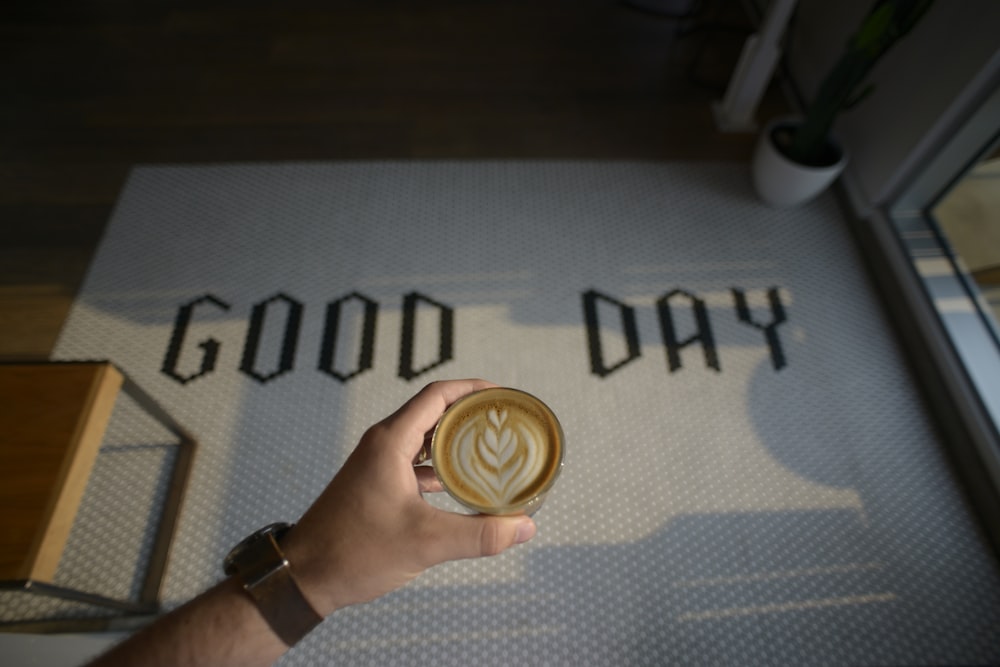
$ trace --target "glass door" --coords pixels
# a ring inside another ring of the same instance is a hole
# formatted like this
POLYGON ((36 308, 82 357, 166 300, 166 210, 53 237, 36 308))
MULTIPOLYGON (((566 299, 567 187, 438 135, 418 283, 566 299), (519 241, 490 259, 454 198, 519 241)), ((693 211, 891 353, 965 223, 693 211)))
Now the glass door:
POLYGON ((903 304, 904 327, 917 332, 910 336, 917 372, 928 389, 929 403, 945 433, 956 460, 1000 550, 1000 87, 995 84, 983 94, 957 127, 938 143, 940 147, 885 214, 874 235, 888 266, 894 293, 889 297, 903 304))
POLYGON ((956 268, 967 280, 969 291, 978 302, 984 318, 995 333, 1000 332, 1000 150, 995 149, 985 160, 977 163, 948 190, 931 212, 956 263, 956 268))

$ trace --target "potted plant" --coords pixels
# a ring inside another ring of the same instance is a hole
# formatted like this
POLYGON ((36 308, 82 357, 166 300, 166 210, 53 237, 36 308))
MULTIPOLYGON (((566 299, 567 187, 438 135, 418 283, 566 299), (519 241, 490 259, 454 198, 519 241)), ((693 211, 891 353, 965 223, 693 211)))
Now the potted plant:
POLYGON ((762 200, 773 206, 791 206, 805 202, 819 194, 837 178, 847 163, 847 151, 832 137, 831 128, 839 113, 854 106, 871 92, 873 84, 864 85, 869 73, 884 54, 914 27, 934 0, 877 0, 849 40, 843 53, 823 80, 812 104, 808 106, 803 118, 774 120, 765 127, 759 138, 753 160, 753 178, 755 187, 762 200))

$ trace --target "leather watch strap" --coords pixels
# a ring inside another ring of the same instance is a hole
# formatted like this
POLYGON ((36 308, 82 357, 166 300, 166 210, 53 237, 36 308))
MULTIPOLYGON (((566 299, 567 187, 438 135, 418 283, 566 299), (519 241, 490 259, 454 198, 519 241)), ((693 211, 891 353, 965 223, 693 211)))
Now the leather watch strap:
POLYGON ((286 645, 292 647, 323 620, 304 596, 277 541, 282 533, 267 533, 246 546, 245 556, 239 559, 234 568, 245 589, 256 602, 261 613, 274 631, 286 645))

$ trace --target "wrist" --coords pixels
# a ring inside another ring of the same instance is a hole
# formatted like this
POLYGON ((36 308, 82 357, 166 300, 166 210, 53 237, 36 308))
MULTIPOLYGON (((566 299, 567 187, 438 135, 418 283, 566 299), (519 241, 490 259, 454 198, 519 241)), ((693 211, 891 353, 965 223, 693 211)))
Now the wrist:
POLYGON ((287 524, 272 524, 257 531, 237 545, 225 559, 224 570, 227 575, 236 575, 236 579, 256 605, 259 612, 274 632, 288 646, 293 646, 324 619, 303 592, 281 543, 291 527, 287 524))
POLYGON ((281 545, 291 571, 304 597, 319 615, 325 618, 338 609, 351 603, 339 600, 335 590, 335 586, 326 575, 329 568, 329 558, 308 539, 307 533, 295 525, 285 536, 281 545))

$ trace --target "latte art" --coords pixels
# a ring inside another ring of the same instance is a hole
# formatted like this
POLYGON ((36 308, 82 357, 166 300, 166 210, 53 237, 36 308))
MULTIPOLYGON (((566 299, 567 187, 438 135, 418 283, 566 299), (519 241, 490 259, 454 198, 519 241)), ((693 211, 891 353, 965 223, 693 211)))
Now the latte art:
POLYGON ((509 410, 488 409, 485 419, 468 420, 456 433, 453 460, 457 472, 472 482, 470 486, 480 492, 487 504, 501 507, 512 504, 537 478, 546 462, 545 434, 538 424, 522 419, 510 419, 509 410))
POLYGON ((452 406, 442 419, 434 433, 432 454, 435 470, 445 489, 460 502, 477 511, 493 513, 513 513, 521 511, 534 511, 558 474, 562 459, 562 431, 553 413, 544 403, 526 393, 511 389, 489 389, 469 395, 452 406))

